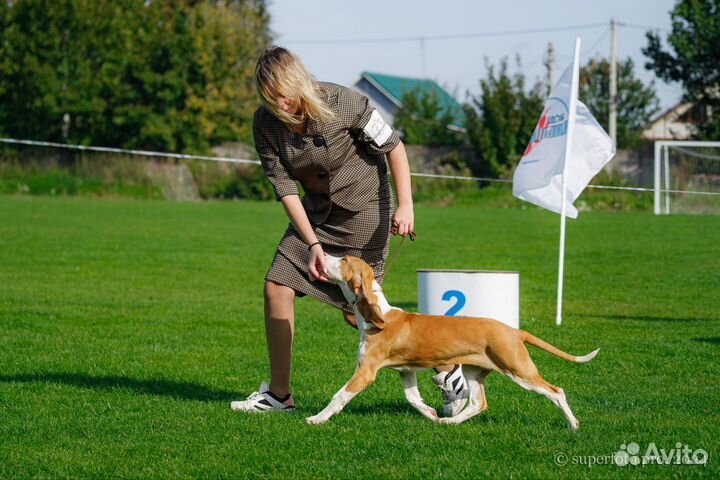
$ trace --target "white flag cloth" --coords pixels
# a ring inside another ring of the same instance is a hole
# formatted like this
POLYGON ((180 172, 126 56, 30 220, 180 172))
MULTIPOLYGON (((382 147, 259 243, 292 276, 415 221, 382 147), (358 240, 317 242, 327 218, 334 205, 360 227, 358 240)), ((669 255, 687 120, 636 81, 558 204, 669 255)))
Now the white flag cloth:
MULTIPOLYGON (((529 144, 514 173, 513 182, 513 195, 519 198, 554 212, 561 213, 562 179, 568 128, 570 98, 573 93, 571 88, 573 68, 571 63, 551 92, 529 144)), ((577 105, 574 128, 572 132, 571 153, 565 168, 566 178, 566 215, 572 218, 577 218, 578 213, 573 204, 590 181, 615 154, 615 147, 610 138, 583 103, 577 100, 577 105)))

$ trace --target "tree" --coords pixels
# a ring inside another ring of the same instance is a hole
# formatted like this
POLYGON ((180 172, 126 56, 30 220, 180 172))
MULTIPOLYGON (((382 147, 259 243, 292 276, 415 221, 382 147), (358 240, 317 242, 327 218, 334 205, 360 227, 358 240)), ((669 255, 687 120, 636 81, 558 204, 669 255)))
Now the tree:
POLYGON ((649 59, 645 66, 665 81, 678 81, 684 86, 686 100, 697 104, 710 114, 705 122, 699 125, 696 134, 700 138, 716 140, 720 138, 720 66, 720 0, 680 0, 671 13, 672 25, 672 32, 667 36, 668 50, 664 50, 658 33, 647 32, 647 45, 642 51, 649 59))
MULTIPOLYGON (((617 148, 631 148, 640 140, 642 130, 654 114, 659 111, 659 101, 654 88, 654 81, 648 87, 634 77, 634 62, 629 58, 624 61, 618 62, 617 79, 617 148)), ((591 59, 586 66, 581 69, 579 83, 579 99, 586 104, 595 117, 607 131, 609 119, 609 62, 605 59, 591 59)))
POLYGON ((417 87, 403 93, 401 101, 402 104, 394 118, 394 126, 403 132, 405 143, 432 146, 453 146, 462 144, 463 136, 461 132, 449 129, 448 126, 457 122, 450 111, 442 106, 436 92, 432 91, 428 93, 417 87))
POLYGON ((269 17, 261 0, 231 1, 117 0, 18 0, 13 2, 1 2, 0 39, 0 131, 17 137, 75 143, 175 151, 193 153, 207 152, 212 145, 227 140, 250 140, 252 112, 256 105, 252 76, 255 61, 269 40, 269 17))
POLYGON ((499 71, 496 75, 495 68, 488 64, 488 78, 480 81, 480 95, 470 97, 470 103, 465 105, 466 123, 468 138, 481 160, 480 165, 470 165, 475 174, 483 176, 508 177, 521 157, 529 141, 543 107, 542 85, 538 82, 526 93, 525 86, 525 77, 520 73, 510 76, 507 70, 507 58, 500 61, 499 71))

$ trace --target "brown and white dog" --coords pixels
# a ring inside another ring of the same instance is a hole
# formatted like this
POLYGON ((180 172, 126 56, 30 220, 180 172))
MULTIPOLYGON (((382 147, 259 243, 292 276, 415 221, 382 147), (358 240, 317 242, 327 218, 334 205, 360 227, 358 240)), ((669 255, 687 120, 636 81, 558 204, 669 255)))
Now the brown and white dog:
POLYGON ((327 278, 339 285, 348 301, 353 304, 360 334, 357 368, 351 379, 334 396, 328 406, 316 415, 305 419, 309 424, 322 424, 341 411, 351 399, 375 380, 377 372, 382 368, 396 369, 401 373, 406 398, 424 417, 439 423, 458 424, 486 410, 484 382, 489 373, 497 371, 505 375, 523 388, 544 396, 561 409, 571 429, 579 429, 579 422, 570 410, 563 389, 544 381, 530 357, 524 343, 532 345, 573 363, 586 363, 596 356, 599 349, 580 357, 570 355, 523 330, 517 330, 493 319, 462 317, 446 317, 407 313, 389 305, 374 277, 372 269, 361 259, 349 256, 342 258, 327 256, 327 278), (435 410, 424 403, 417 388, 416 371, 448 364, 461 364, 470 390, 469 401, 464 410, 454 417, 439 418, 435 410))

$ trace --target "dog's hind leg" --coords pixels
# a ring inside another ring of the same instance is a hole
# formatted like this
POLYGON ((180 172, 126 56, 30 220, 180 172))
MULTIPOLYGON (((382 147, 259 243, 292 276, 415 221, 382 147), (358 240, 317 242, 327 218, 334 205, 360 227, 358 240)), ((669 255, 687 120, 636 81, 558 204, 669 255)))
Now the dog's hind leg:
POLYGON ((505 374, 524 389, 537 393, 546 397, 562 411, 568 423, 570 429, 575 430, 579 429, 579 422, 572 412, 567 402, 563 389, 553 385, 544 380, 537 371, 533 364, 534 375, 524 376, 519 376, 504 372, 505 374))
POLYGON ((438 416, 436 410, 425 404, 417 387, 417 379, 416 372, 412 371, 401 371, 400 374, 402 378, 405 396, 408 402, 425 417, 433 421, 438 421, 438 416))
POLYGON ((447 417, 439 419, 439 422, 445 424, 459 424, 483 412, 487 409, 487 401, 485 395, 485 388, 484 384, 486 376, 493 371, 470 365, 463 365, 463 372, 470 390, 468 405, 458 414, 453 417, 447 417))

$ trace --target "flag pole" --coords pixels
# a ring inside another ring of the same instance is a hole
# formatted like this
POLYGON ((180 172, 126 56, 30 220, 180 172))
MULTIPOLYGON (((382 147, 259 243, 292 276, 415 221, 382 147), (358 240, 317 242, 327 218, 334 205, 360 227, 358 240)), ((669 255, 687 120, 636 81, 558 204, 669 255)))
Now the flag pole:
POLYGON ((581 40, 577 36, 575 45, 571 89, 568 110, 568 116, 567 139, 565 148, 561 186, 561 216, 559 256, 558 281, 558 291, 557 304, 556 325, 561 325, 562 321, 562 309, 564 266, 565 244, 566 218, 566 203, 567 194, 566 190, 567 182, 567 164, 571 154, 573 132, 576 118, 579 77, 579 57, 581 40))

